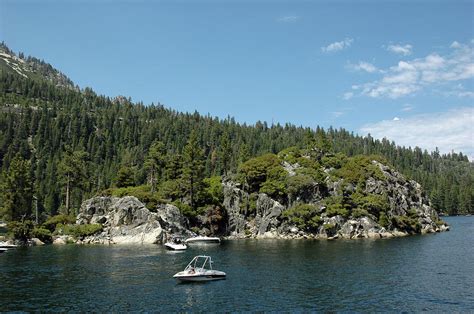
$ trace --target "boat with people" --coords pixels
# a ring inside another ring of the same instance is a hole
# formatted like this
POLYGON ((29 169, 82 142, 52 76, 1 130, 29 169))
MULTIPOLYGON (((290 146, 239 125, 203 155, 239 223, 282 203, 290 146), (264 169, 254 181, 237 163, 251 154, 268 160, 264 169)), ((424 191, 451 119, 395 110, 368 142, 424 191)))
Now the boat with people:
POLYGON ((213 244, 219 244, 221 240, 217 237, 198 236, 190 238, 189 238, 185 240, 185 243, 188 244, 204 244, 208 243, 213 244))
POLYGON ((182 281, 194 282, 201 281, 210 281, 224 279, 226 278, 226 273, 218 270, 214 270, 212 267, 213 262, 210 256, 199 255, 194 257, 191 262, 187 265, 183 271, 177 273, 172 277, 182 281))
POLYGON ((167 249, 170 250, 180 251, 181 250, 185 250, 187 249, 187 245, 183 243, 182 243, 181 239, 172 239, 164 244, 167 249))

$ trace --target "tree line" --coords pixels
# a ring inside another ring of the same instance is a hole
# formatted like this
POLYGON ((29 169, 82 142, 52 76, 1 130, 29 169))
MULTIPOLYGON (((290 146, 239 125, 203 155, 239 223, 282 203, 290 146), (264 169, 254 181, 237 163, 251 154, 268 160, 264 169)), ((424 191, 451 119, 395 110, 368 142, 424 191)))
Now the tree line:
POLYGON ((411 148, 401 147, 385 139, 377 140, 370 136, 362 137, 342 129, 315 129, 287 124, 283 125, 258 122, 254 125, 240 124, 230 117, 224 119, 193 113, 181 113, 158 104, 135 103, 124 97, 110 98, 98 95, 90 88, 82 90, 60 87, 46 80, 31 79, 1 70, 0 77, 0 155, 1 183, 0 211, 4 219, 17 220, 35 215, 36 206, 42 219, 58 213, 76 214, 82 200, 112 187, 149 185, 154 193, 163 190, 174 192, 182 188, 192 208, 200 205, 203 179, 237 172, 238 166, 252 157, 270 153, 276 153, 290 146, 306 147, 308 141, 319 138, 315 134, 323 134, 324 143, 319 145, 330 145, 332 150, 349 156, 379 154, 405 175, 422 184, 436 209, 451 214, 474 213, 473 165, 463 153, 440 154, 438 150, 432 152, 422 151, 419 147, 411 148))

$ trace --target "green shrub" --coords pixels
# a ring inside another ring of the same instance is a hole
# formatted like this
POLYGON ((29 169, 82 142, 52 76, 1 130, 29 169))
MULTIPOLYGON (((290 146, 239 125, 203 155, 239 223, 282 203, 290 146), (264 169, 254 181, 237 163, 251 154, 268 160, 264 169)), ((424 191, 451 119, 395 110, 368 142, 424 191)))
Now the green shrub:
POLYGON ((62 234, 74 236, 72 237, 76 238, 81 238, 95 234, 100 232, 104 229, 103 228, 101 224, 85 224, 81 225, 59 225, 57 226, 57 230, 61 232, 62 234))
POLYGON ((115 183, 118 188, 133 186, 135 185, 133 174, 133 170, 128 166, 121 166, 117 172, 117 176, 115 180, 115 183))
POLYGON ((260 189, 260 193, 264 193, 270 196, 270 197, 277 198, 282 196, 286 194, 285 187, 285 182, 283 181, 284 182, 277 180, 266 180, 262 185, 260 189))
POLYGON ((412 217, 414 216, 407 215, 409 216, 393 216, 392 219, 392 224, 398 228, 402 230, 406 231, 410 233, 420 233, 421 231, 421 225, 418 220, 419 219, 412 217))
POLYGON ((320 216, 316 215, 312 217, 311 217, 308 222, 309 229, 312 230, 316 231, 320 224, 322 220, 322 218, 320 216))
POLYGON ((339 215, 343 217, 348 217, 349 213, 349 211, 348 209, 343 206, 345 205, 338 203, 334 203, 336 204, 331 204, 327 205, 326 212, 329 217, 339 215))
POLYGON ((316 231, 319 226, 321 219, 319 215, 319 209, 317 206, 310 204, 298 204, 287 210, 283 212, 283 217, 288 218, 290 222, 297 226, 299 228, 305 230, 312 231, 316 231))
POLYGON ((432 218, 432 220, 438 227, 443 225, 446 223, 438 217, 434 216, 430 217, 432 218))
POLYGON ((42 228, 44 228, 50 231, 50 232, 54 232, 58 224, 66 225, 67 224, 73 224, 77 221, 76 220, 73 216, 63 214, 57 215, 56 215, 49 218, 43 223, 42 228))
POLYGON ((331 230, 332 230, 337 226, 334 224, 330 223, 326 223, 324 224, 323 225, 324 229, 328 231, 331 230))
POLYGON ((297 174, 295 175, 287 178, 287 192, 291 195, 299 195, 309 190, 314 187, 316 183, 314 179, 311 177, 307 175, 301 174, 297 174))
POLYGON ((340 215, 347 218, 352 207, 352 205, 350 202, 350 198, 349 198, 345 196, 332 196, 325 199, 324 198, 324 203, 326 206, 326 211, 327 215, 331 217, 332 216, 340 215))
POLYGON ((31 234, 33 229, 33 222, 29 220, 26 220, 22 222, 16 221, 9 222, 7 226, 10 234, 14 237, 12 238, 25 242, 31 238, 31 234))
POLYGON ((205 185, 206 185, 205 194, 205 198, 206 198, 204 203, 208 204, 221 205, 224 199, 224 191, 222 183, 222 179, 221 176, 212 176, 214 177, 206 178, 203 180, 205 185))
POLYGON ((295 146, 291 147, 290 147, 283 150, 278 153, 278 157, 283 161, 285 161, 291 164, 293 164, 297 163, 299 157, 301 157, 301 152, 299 148, 295 146))
POLYGON ((174 205, 178 208, 183 215, 192 220, 194 220, 200 213, 200 212, 199 208, 195 210, 188 204, 182 202, 177 200, 172 203, 174 205))
POLYGON ((184 196, 184 194, 182 186, 182 182, 179 180, 169 180, 167 181, 163 181, 158 188, 159 194, 162 198, 171 200, 173 201, 183 196, 184 196))
POLYGON ((321 163, 324 168, 331 168, 338 169, 342 167, 342 166, 346 161, 348 157, 345 155, 341 153, 336 153, 338 154, 324 156, 321 160, 321 163))
POLYGON ((318 164, 316 168, 303 167, 299 168, 295 171, 297 175, 303 175, 308 176, 312 179, 320 184, 325 180, 326 176, 326 175, 318 164))
POLYGON ((164 203, 164 201, 160 198, 158 193, 151 193, 151 187, 148 185, 139 185, 141 186, 129 187, 124 187, 120 188, 110 189, 111 196, 120 197, 129 196, 133 196, 140 200, 150 211, 155 211, 158 204, 164 203))
POLYGON ((285 170, 281 167, 279 158, 274 154, 266 154, 261 156, 251 159, 240 165, 239 170, 239 180, 242 182, 247 184, 250 192, 258 192, 262 184, 266 181, 273 169, 280 168, 284 171, 285 170))
POLYGON ((240 209, 242 213, 247 214, 251 214, 256 212, 257 205, 258 193, 251 193, 248 198, 243 198, 241 203, 240 204, 240 209))
POLYGON ((304 169, 309 169, 320 170, 321 166, 319 162, 317 160, 302 156, 297 159, 298 164, 304 169))
POLYGON ((389 201, 387 195, 372 194, 372 193, 365 195, 361 193, 357 192, 351 195, 351 198, 354 205, 376 216, 379 216, 380 212, 386 212, 390 207, 389 201))
POLYGON ((385 212, 381 212, 379 216, 378 222, 380 226, 385 227, 383 228, 387 228, 389 227, 390 221, 388 218, 387 214, 385 212))
POLYGON ((385 177, 382 172, 378 166, 373 164, 371 160, 379 160, 382 158, 378 156, 368 156, 359 155, 347 158, 340 168, 335 170, 334 173, 337 177, 342 178, 348 182, 356 184, 361 180, 366 181, 369 177, 373 177, 377 180, 385 180, 385 177))
POLYGON ((52 240, 52 235, 51 231, 45 228, 38 227, 40 228, 34 228, 31 233, 31 237, 37 238, 43 242, 48 243, 50 243, 52 240))
POLYGON ((370 215, 367 211, 367 210, 359 208, 357 208, 352 211, 351 216, 354 218, 360 218, 370 216, 370 215))

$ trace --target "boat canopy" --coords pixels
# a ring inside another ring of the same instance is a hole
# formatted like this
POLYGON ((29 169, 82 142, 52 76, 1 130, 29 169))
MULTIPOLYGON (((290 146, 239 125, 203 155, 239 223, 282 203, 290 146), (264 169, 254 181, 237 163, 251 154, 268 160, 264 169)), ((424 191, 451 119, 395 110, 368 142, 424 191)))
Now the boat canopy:
POLYGON ((198 255, 200 256, 195 256, 191 261, 186 267, 184 270, 184 271, 192 269, 199 270, 209 269, 212 270, 212 260, 210 256, 198 255), (209 268, 205 268, 206 264, 210 265, 209 266, 209 268))

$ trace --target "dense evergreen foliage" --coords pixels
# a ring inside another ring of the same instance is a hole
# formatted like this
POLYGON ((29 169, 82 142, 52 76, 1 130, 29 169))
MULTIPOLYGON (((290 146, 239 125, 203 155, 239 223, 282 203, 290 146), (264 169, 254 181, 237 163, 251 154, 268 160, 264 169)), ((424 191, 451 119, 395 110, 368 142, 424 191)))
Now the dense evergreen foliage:
MULTIPOLYGON (((76 214, 82 200, 112 187, 127 189, 137 186, 136 191, 148 195, 149 201, 156 203, 163 199, 174 201, 183 212, 194 213, 205 210, 216 216, 220 215, 215 199, 220 192, 215 187, 215 177, 233 173, 244 179, 248 189, 264 192, 278 198, 284 186, 296 195, 322 178, 316 167, 311 167, 286 181, 285 174, 277 164, 279 160, 275 154, 281 151, 279 158, 297 158, 298 149, 313 148, 316 162, 333 163, 338 169, 335 175, 348 176, 358 167, 356 158, 349 163, 342 162, 345 156, 377 154, 407 176, 421 183, 430 196, 435 208, 448 214, 474 213, 473 164, 461 153, 442 155, 437 151, 431 152, 397 146, 392 142, 357 136, 343 129, 312 129, 290 125, 269 125, 265 122, 258 122, 254 125, 239 124, 232 118, 221 119, 196 113, 180 113, 158 104, 135 103, 124 97, 110 98, 96 95, 90 88, 80 90, 73 88, 68 79, 61 78, 67 86, 51 79, 42 79, 44 70, 48 72, 48 77, 63 77, 51 67, 38 65, 31 76, 25 77, 9 70, 7 65, 0 63, 0 156, 1 184, 0 215, 7 220, 34 219, 35 198, 41 221, 59 213, 76 214), (248 163, 249 158, 262 155, 258 162, 248 163), (285 149, 297 145, 295 149, 285 149), (327 150, 333 153, 326 156, 327 150)), ((294 208, 294 220, 305 219, 311 207, 294 208)), ((361 210, 370 211, 362 197, 355 201, 361 210)), ((34 64, 43 62, 30 57, 30 69, 35 69, 34 64)), ((360 171, 376 171, 369 168, 360 171)))

